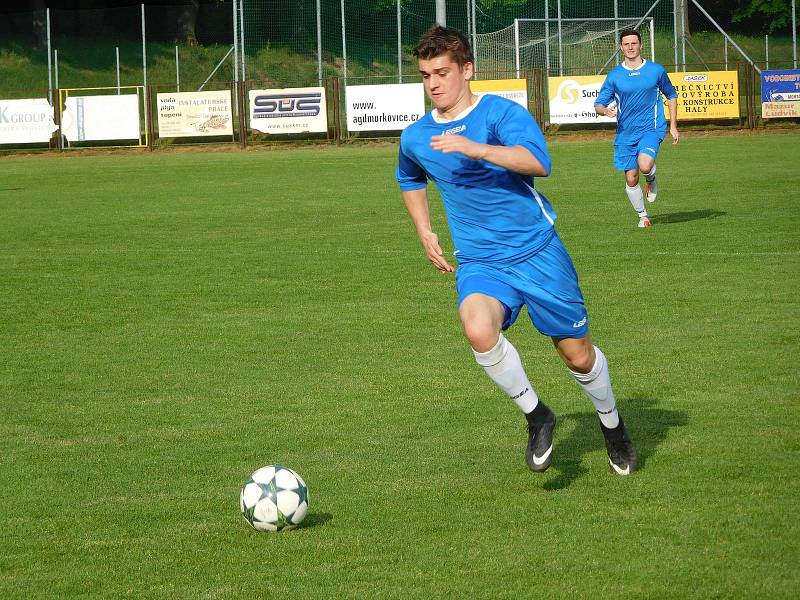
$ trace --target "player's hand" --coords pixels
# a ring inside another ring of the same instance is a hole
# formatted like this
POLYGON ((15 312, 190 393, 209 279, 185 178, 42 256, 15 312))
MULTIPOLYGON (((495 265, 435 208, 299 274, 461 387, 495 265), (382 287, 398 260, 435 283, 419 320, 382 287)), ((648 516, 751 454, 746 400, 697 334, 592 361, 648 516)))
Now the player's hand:
POLYGON ((616 104, 612 104, 606 108, 605 115, 606 116, 610 118, 615 118, 617 113, 617 108, 616 104))
POLYGON ((435 233, 431 232, 422 237, 421 240, 427 257, 440 272, 444 273, 449 272, 453 272, 454 268, 447 262, 438 241, 438 237, 435 233))
POLYGON ((433 149, 441 151, 446 154, 456 152, 460 153, 473 160, 482 160, 486 153, 486 146, 473 141, 461 135, 439 135, 431 137, 430 145, 433 149))
POLYGON ((673 140, 672 144, 674 145, 678 144, 680 138, 680 134, 676 126, 671 126, 670 129, 670 133, 673 140))

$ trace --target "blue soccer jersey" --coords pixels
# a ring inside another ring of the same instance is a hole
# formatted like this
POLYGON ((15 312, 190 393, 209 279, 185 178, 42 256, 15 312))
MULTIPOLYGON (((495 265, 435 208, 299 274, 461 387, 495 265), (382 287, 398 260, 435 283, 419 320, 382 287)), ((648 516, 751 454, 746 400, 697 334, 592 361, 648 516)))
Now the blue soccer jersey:
POLYGON ((607 107, 613 99, 617 104, 617 130, 615 144, 624 145, 635 143, 641 135, 651 132, 656 132, 662 140, 666 133, 667 125, 661 97, 661 93, 668 99, 677 99, 677 94, 662 65, 645 60, 639 68, 635 69, 628 68, 622 63, 616 66, 606 77, 595 103, 607 107))
POLYGON ((486 161, 472 160, 459 153, 444 153, 430 147, 430 140, 433 136, 451 134, 463 135, 478 143, 507 146, 520 145, 529 150, 549 173, 551 162, 541 130, 528 111, 512 101, 493 95, 485 95, 455 121, 440 122, 430 113, 404 130, 401 136, 399 159, 396 176, 402 191, 410 191, 426 187, 428 179, 433 180, 440 192, 459 263, 471 261, 499 264, 512 264, 532 256, 546 246, 553 235, 555 214, 547 199, 534 188, 533 177, 519 174, 486 161))

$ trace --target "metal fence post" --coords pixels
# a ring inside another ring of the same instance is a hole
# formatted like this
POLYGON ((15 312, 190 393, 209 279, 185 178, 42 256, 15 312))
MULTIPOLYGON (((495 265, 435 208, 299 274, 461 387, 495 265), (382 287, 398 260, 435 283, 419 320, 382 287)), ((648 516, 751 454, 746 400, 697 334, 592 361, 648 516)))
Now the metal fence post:
POLYGON ((52 53, 51 48, 50 13, 50 10, 48 7, 46 10, 47 43, 48 59, 48 100, 52 107, 53 104, 52 72, 51 57, 52 53))
POLYGON ((544 4, 545 32, 545 56, 546 70, 549 75, 550 63, 550 49, 549 16, 549 0, 545 0, 544 4))
POLYGON ((797 32, 796 9, 796 0, 792 0, 792 6, 791 4, 792 14, 792 29, 793 51, 793 68, 797 70, 797 32))
POLYGON ((346 38, 345 15, 345 11, 344 0, 341 0, 340 4, 341 8, 341 25, 342 39, 343 61, 343 73, 345 87, 347 84, 347 61, 346 38))
POLYGON ((316 0, 316 11, 317 43, 318 80, 318 85, 322 87, 322 48, 321 25, 321 13, 320 0, 316 0))
POLYGON ((562 35, 562 23, 561 0, 558 0, 557 7, 558 29, 558 41, 559 63, 559 75, 563 77, 563 58, 562 35))
POLYGON ((396 0, 397 40, 397 53, 398 75, 398 83, 402 83, 402 39, 401 16, 401 8, 400 4, 401 0, 396 0))
POLYGON ((241 80, 246 80, 246 59, 245 42, 244 13, 244 0, 238 0, 239 6, 239 23, 240 45, 241 67, 241 80))

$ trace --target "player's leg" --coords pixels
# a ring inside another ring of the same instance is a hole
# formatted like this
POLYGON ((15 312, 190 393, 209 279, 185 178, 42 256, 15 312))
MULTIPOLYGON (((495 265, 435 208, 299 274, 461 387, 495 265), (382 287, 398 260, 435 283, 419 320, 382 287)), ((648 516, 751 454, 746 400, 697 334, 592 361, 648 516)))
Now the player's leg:
POLYGON ((626 194, 632 206, 637 213, 639 218, 638 227, 643 228, 651 227, 651 223, 644 204, 644 196, 641 188, 639 184, 639 173, 638 168, 625 170, 626 186, 626 194))
POLYGON ((571 372, 577 383, 594 405, 600 421, 600 426, 604 436, 610 466, 616 474, 625 475, 638 470, 638 462, 634 448, 617 408, 606 357, 599 348, 592 344, 589 334, 581 338, 553 338, 558 354, 571 372))
POLYGON ((457 286, 460 300, 459 313, 465 334, 472 348, 476 361, 493 381, 513 400, 525 415, 529 432, 526 461, 533 471, 544 471, 550 466, 552 451, 552 432, 555 426, 555 417, 551 410, 539 399, 523 368, 519 354, 516 349, 501 333, 514 322, 521 308, 522 299, 517 292, 502 282, 485 276, 480 272, 483 267, 476 265, 461 265, 457 272, 457 286))
POLYGON ((637 159, 637 165, 639 170, 645 177, 646 182, 645 191, 648 202, 653 202, 656 200, 657 192, 656 167, 655 163, 662 138, 656 133, 644 135, 639 143, 637 159))
POLYGON ((615 167, 619 170, 624 171, 626 183, 626 195, 639 218, 639 227, 650 227, 650 222, 644 206, 644 197, 641 189, 639 185, 639 171, 637 161, 638 144, 632 144, 630 145, 615 145, 614 150, 614 159, 615 167))
POLYGON ((636 470, 635 453, 619 416, 612 387, 606 359, 602 352, 590 342, 588 317, 572 260, 558 237, 554 236, 550 244, 529 261, 514 267, 520 275, 520 285, 525 286, 525 299, 529 314, 534 325, 540 332, 551 337, 561 358, 570 370, 577 383, 593 403, 599 415, 607 446, 613 441, 613 451, 608 449, 617 473, 636 470), (618 439, 627 440, 629 458, 625 460, 619 458, 618 439))

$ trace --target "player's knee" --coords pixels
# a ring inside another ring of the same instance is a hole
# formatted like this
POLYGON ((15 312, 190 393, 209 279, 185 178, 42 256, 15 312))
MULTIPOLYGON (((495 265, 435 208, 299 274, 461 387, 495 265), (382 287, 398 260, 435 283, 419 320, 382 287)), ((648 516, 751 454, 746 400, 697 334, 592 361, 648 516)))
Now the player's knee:
POLYGON ((493 348, 497 344, 499 337, 499 330, 487 321, 474 321, 465 321, 463 324, 465 334, 472 348, 478 352, 487 352, 493 348))
POLYGON ((573 350, 573 351, 563 357, 568 367, 573 371, 580 373, 589 373, 592 369, 594 365, 594 358, 591 346, 573 350))
POLYGON ((639 185, 639 177, 638 172, 630 172, 626 174, 626 182, 629 187, 634 187, 639 185))

